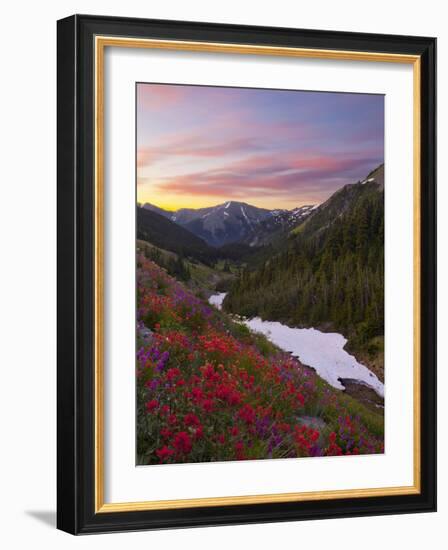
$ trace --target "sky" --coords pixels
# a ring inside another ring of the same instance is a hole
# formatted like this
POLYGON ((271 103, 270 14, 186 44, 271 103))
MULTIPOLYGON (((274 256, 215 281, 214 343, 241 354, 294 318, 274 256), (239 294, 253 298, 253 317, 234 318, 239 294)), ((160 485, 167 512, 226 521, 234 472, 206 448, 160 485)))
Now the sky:
POLYGON ((307 204, 320 204, 343 185, 361 180, 373 169, 384 161, 384 96, 380 95, 199 86, 138 83, 137 89, 137 200, 141 203, 149 202, 167 210, 212 206, 228 201, 240 201, 268 209, 281 208, 290 209, 307 204))

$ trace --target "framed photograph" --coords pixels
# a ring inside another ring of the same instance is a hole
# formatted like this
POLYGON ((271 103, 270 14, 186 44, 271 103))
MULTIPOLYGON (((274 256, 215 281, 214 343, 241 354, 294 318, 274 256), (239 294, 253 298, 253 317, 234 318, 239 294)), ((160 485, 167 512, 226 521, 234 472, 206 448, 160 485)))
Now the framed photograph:
POLYGON ((435 66, 436 40, 431 38, 74 15, 58 23, 58 527, 72 534, 433 511, 436 506, 436 403, 435 66))

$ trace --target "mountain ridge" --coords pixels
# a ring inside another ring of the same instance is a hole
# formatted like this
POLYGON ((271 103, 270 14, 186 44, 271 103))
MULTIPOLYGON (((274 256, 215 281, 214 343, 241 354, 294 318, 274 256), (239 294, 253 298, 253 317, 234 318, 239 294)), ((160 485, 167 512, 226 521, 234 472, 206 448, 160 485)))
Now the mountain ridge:
POLYGON ((254 246, 260 246, 270 241, 270 235, 282 229, 290 228, 299 223, 312 211, 314 205, 306 205, 289 210, 283 209, 268 209, 257 207, 241 201, 227 201, 214 206, 196 209, 184 208, 173 211, 165 210, 150 203, 145 203, 142 208, 155 212, 183 227, 209 244, 216 247, 239 242, 254 246))

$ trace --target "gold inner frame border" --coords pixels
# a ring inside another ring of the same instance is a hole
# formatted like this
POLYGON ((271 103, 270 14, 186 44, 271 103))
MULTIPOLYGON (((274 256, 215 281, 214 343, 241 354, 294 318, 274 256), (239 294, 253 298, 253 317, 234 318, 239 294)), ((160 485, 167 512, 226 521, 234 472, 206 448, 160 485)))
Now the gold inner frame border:
POLYGON ((420 127, 421 113, 420 87, 421 83, 421 56, 387 53, 266 46, 206 42, 129 38, 110 36, 96 36, 94 43, 95 77, 95 108, 94 112, 95 144, 95 172, 94 176, 95 198, 95 267, 94 290, 95 295, 94 398, 95 422, 94 429, 95 469, 95 490, 94 505, 95 513, 121 512, 269 503, 294 502, 419 494, 421 490, 421 434, 420 411, 421 337, 420 333, 421 299, 420 285, 421 271, 421 133, 420 127), (413 228, 414 254, 413 277, 414 316, 413 323, 414 346, 413 355, 413 418, 414 429, 413 462, 413 485, 407 486, 269 494, 184 499, 113 503, 104 503, 104 56, 106 47, 137 48, 215 53, 227 53, 337 60, 398 63, 413 64, 413 195, 414 199, 413 228))

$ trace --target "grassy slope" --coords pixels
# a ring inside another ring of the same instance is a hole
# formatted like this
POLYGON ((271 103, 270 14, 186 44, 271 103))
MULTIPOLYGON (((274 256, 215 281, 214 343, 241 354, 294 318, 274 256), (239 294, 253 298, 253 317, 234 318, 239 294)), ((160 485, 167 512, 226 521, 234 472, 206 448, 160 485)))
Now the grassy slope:
MULTIPOLYGON (((222 284, 224 287, 227 281, 233 280, 234 276, 234 269, 232 265, 230 273, 223 271, 226 262, 222 260, 216 262, 213 267, 191 259, 183 259, 191 275, 191 279, 185 284, 195 292, 202 292, 205 297, 218 290, 222 284)), ((137 250, 144 253, 151 250, 159 253, 162 259, 162 268, 166 264, 169 259, 178 259, 179 255, 175 253, 158 247, 144 240, 137 240, 137 250)))

